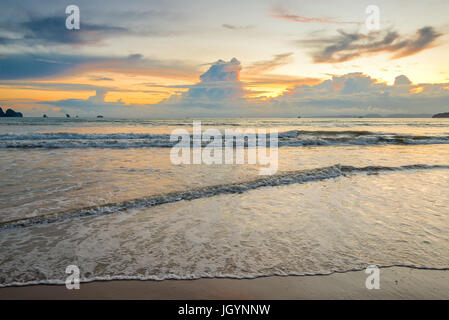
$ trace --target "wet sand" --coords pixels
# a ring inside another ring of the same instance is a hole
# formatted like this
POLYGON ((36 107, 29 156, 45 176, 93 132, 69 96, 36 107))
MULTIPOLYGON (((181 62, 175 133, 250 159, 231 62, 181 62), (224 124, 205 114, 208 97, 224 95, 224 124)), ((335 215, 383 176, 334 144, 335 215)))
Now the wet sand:
POLYGON ((265 277, 254 279, 210 279, 188 280, 140 281, 123 280, 119 281, 100 281, 88 283, 81 283, 80 290, 69 290, 60 285, 37 285, 17 287, 0 288, 0 299, 449 299, 449 270, 426 270, 403 267, 381 268, 380 289, 368 290, 365 286, 365 281, 368 275, 361 271, 357 271, 318 276, 265 277))

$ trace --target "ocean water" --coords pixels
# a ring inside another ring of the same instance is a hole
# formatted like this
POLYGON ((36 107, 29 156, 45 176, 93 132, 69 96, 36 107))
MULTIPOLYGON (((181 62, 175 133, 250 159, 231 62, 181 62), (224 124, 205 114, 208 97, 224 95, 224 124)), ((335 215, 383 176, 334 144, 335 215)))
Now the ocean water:
POLYGON ((193 119, 171 120, 2 118, 0 124, 0 286, 40 283, 65 283, 67 265, 78 265, 82 281, 113 279, 192 279, 204 277, 254 278, 259 276, 321 274, 361 269, 371 264, 382 266, 402 265, 418 268, 449 269, 449 121, 445 119, 201 119, 203 130, 235 128, 277 129, 279 133, 279 169, 274 176, 259 176, 259 165, 175 165, 170 162, 171 130, 182 128, 191 132, 193 119))

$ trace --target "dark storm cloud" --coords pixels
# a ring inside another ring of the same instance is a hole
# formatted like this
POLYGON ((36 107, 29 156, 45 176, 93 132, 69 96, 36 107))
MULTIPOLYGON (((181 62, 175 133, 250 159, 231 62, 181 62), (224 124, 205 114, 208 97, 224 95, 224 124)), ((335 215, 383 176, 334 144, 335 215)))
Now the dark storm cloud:
MULTIPOLYGON (((22 54, 0 55, 0 80, 37 79, 43 79, 69 73, 73 74, 94 71, 99 73, 104 72, 139 75, 148 75, 166 77, 166 76, 182 78, 189 78, 197 74, 196 68, 178 61, 149 59, 139 54, 134 54, 122 57, 102 56, 68 55, 54 54, 22 54)), ((106 80, 109 78, 104 78, 101 80, 106 80)))
POLYGON ((425 27, 418 30, 416 35, 414 39, 406 40, 401 43, 403 50, 398 53, 398 57, 406 56, 414 54, 423 50, 429 47, 432 42, 443 34, 438 33, 431 27, 425 27))
POLYGON ((76 56, 52 55, 16 54, 16 55, 0 56, 0 80, 30 79, 33 78, 43 78, 55 75, 61 74, 75 68, 83 63, 90 62, 99 61, 99 58, 76 56))
POLYGON ((21 37, 11 37, 9 38, 4 36, 0 38, 0 44, 13 44, 30 45, 37 44, 41 45, 54 44, 97 44, 106 38, 114 36, 124 35, 131 33, 126 28, 114 26, 82 23, 80 30, 68 30, 65 25, 66 17, 63 15, 60 16, 46 17, 32 17, 28 20, 12 26, 1 26, 5 30, 9 30, 21 35, 21 37))
POLYGON ((355 58, 383 52, 389 52, 394 54, 392 58, 399 58, 409 56, 431 47, 436 39, 442 35, 435 31, 434 27, 424 27, 420 29, 411 37, 406 38, 393 31, 379 32, 372 32, 367 34, 355 33, 350 33, 339 30, 339 35, 332 38, 307 40, 302 40, 298 43, 313 48, 312 55, 314 62, 319 63, 335 63, 348 61, 355 58))

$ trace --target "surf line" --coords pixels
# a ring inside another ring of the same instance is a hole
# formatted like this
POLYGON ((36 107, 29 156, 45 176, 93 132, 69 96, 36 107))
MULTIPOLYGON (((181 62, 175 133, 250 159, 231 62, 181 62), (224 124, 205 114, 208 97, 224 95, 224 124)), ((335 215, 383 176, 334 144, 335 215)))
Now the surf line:
POLYGON ((383 172, 392 172, 410 170, 449 169, 449 165, 435 165, 417 164, 394 167, 382 166, 370 166, 362 167, 346 166, 338 164, 333 166, 304 170, 289 171, 270 176, 261 177, 248 181, 217 185, 153 195, 119 202, 75 209, 57 213, 51 213, 34 217, 22 218, 0 222, 0 230, 27 227, 39 224, 44 224, 63 221, 68 219, 99 215, 104 214, 111 214, 129 209, 150 207, 184 200, 188 201, 203 198, 213 197, 218 195, 237 194, 264 187, 270 187, 324 180, 347 176, 360 173, 375 174, 383 172))

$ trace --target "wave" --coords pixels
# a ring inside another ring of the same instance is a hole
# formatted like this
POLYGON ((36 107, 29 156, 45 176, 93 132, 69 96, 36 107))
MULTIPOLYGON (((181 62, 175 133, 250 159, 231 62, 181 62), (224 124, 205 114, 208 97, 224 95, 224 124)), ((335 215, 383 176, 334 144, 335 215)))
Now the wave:
MULTIPOLYGON (((153 147, 164 148, 172 148, 178 141, 170 141, 170 134, 147 134, 125 133, 101 134, 57 133, 43 133, 9 134, 0 134, 0 148, 8 148, 31 149, 38 148, 45 149, 68 148, 117 148, 121 149, 134 148, 149 148, 153 147)), ((365 131, 303 131, 293 130, 279 133, 278 143, 279 147, 324 146, 338 146, 357 145, 361 146, 378 145, 417 145, 440 144, 449 144, 449 136, 425 136, 403 135, 365 131)), ((242 134, 245 147, 248 147, 247 138, 242 134)), ((208 145, 210 141, 201 141, 203 147, 208 145)), ((264 137, 269 144, 269 135, 264 137)), ((191 135, 189 140, 193 141, 191 135)))
POLYGON ((352 135, 359 136, 368 135, 372 135, 376 134, 375 132, 360 130, 291 130, 293 131, 289 131, 281 133, 281 135, 284 134, 288 134, 288 135, 292 134, 301 135, 305 134, 310 135, 352 135))
POLYGON ((5 134, 0 134, 0 141, 32 141, 36 140, 40 141, 55 140, 117 140, 148 139, 169 139, 170 135, 162 134, 159 135, 151 134, 119 133, 107 134, 84 134, 65 132, 61 132, 57 133, 38 133, 16 134, 7 133, 5 134))
POLYGON ((304 170, 290 171, 270 176, 265 176, 249 181, 196 188, 187 190, 154 195, 139 198, 115 203, 111 203, 81 208, 55 213, 0 222, 0 229, 8 229, 57 222, 69 219, 105 214, 109 214, 130 209, 156 206, 184 200, 188 201, 203 198, 207 198, 220 195, 244 193, 245 192, 263 187, 270 187, 324 180, 346 176, 350 174, 362 173, 375 174, 383 172, 414 170, 445 169, 449 169, 449 165, 433 165, 417 164, 393 167, 383 166, 370 166, 362 167, 346 166, 338 164, 332 166, 314 169, 304 170))
MULTIPOLYGON (((331 270, 319 272, 280 272, 258 273, 228 274, 212 274, 208 273, 202 274, 194 274, 186 276, 180 276, 173 274, 167 274, 163 276, 158 276, 154 275, 150 276, 134 275, 119 275, 97 276, 86 278, 81 278, 79 283, 88 283, 98 281, 134 280, 145 281, 179 280, 217 279, 253 279, 278 276, 279 277, 290 277, 295 276, 299 277, 322 276, 336 274, 341 274, 353 272, 359 272, 364 270, 373 263, 361 263, 360 266, 341 270, 331 270)), ((0 283, 0 288, 29 286, 34 285, 65 285, 67 280, 55 279, 47 279, 45 280, 39 280, 20 282, 0 283)), ((439 267, 423 265, 403 264, 386 264, 384 265, 377 265, 378 269, 399 268, 403 268, 419 270, 440 271, 445 271, 449 270, 449 267, 439 267)))
POLYGON ((414 145, 437 144, 449 144, 449 136, 432 136, 404 135, 391 133, 387 133, 353 130, 320 130, 316 131, 296 130, 279 133, 279 146, 327 146, 350 145, 414 145))

